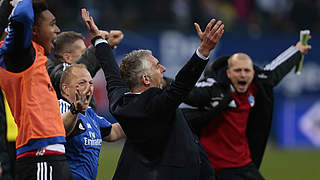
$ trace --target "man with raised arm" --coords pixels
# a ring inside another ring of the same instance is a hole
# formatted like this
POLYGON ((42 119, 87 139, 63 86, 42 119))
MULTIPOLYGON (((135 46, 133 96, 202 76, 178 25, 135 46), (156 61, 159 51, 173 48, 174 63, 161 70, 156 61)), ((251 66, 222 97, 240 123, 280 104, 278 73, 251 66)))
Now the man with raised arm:
POLYGON ((200 140, 208 155, 211 164, 216 172, 216 176, 218 180, 263 180, 264 178, 258 170, 261 164, 269 135, 271 126, 273 110, 273 89, 298 63, 302 55, 307 53, 311 45, 302 45, 299 41, 296 46, 292 46, 282 53, 277 58, 262 69, 255 65, 250 57, 244 53, 236 53, 231 56, 224 56, 216 59, 210 67, 210 76, 204 81, 198 84, 189 94, 184 100, 187 104, 199 107, 199 110, 184 110, 184 115, 199 132, 200 140))
POLYGON ((63 121, 69 126, 65 126, 67 134, 67 141, 65 145, 67 161, 69 165, 75 180, 87 179, 88 180, 95 180, 97 175, 99 157, 102 141, 113 142, 125 137, 125 135, 119 123, 115 123, 111 124, 110 121, 111 115, 106 119, 97 115, 93 109, 89 105, 90 99, 92 98, 94 89, 93 84, 93 80, 86 66, 82 64, 72 64, 63 71, 61 78, 61 89, 62 99, 59 100, 61 114, 64 116, 63 121))
POLYGON ((45 2, 28 0, 16 0, 12 2, 14 9, 11 14, 9 19, 8 34, 5 39, 0 45, 0 86, 6 94, 7 100, 18 128, 18 135, 16 141, 17 156, 16 163, 16 180, 44 179, 73 179, 65 157, 65 149, 63 144, 65 141, 65 134, 64 125, 59 111, 59 107, 56 95, 49 78, 46 68, 47 57, 45 55, 50 53, 53 47, 52 41, 60 31, 56 24, 55 16, 49 11, 45 2))
POLYGON ((150 50, 136 50, 128 54, 122 61, 120 69, 115 61, 110 47, 106 41, 99 35, 99 31, 92 18, 87 11, 83 8, 82 16, 89 30, 92 37, 92 42, 96 48, 96 57, 100 62, 106 77, 109 102, 110 102, 110 111, 115 117, 121 125, 127 137, 115 174, 113 178, 115 180, 208 180, 215 180, 214 172, 209 163, 207 156, 198 139, 192 132, 181 112, 177 109, 182 100, 194 86, 201 74, 207 63, 210 52, 215 48, 221 37, 224 31, 224 26, 221 21, 211 20, 204 32, 201 31, 199 25, 195 23, 196 28, 201 42, 199 47, 191 58, 187 63, 179 72, 173 82, 164 89, 162 89, 163 75, 165 68, 152 54, 150 50))

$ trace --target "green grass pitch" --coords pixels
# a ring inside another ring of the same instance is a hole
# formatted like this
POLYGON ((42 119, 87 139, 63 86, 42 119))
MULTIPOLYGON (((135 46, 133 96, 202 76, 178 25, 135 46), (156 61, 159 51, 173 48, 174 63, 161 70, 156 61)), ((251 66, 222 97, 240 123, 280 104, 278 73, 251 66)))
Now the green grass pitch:
MULTIPOLYGON (((293 150, 282 150, 273 146, 269 146, 266 151, 262 165, 260 170, 266 180, 320 180, 320 150, 304 150, 299 149, 293 150)), ((121 153, 122 145, 121 143, 104 143, 101 151, 100 158, 100 163, 98 171, 97 180, 111 180, 115 170, 120 153, 121 153)))

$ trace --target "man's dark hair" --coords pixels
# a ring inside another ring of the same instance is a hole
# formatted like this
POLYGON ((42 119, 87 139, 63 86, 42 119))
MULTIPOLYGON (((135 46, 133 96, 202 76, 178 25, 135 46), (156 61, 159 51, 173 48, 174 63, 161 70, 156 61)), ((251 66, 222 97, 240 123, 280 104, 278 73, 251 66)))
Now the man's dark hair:
POLYGON ((39 20, 41 17, 41 13, 46 10, 48 10, 48 6, 47 1, 43 0, 33 0, 33 4, 32 2, 34 13, 34 25, 40 25, 40 20, 39 20))
POLYGON ((72 49, 72 45, 75 41, 80 40, 84 40, 84 38, 82 35, 82 34, 72 31, 66 31, 68 32, 63 32, 58 35, 56 40, 55 41, 54 55, 56 58, 57 59, 61 61, 60 59, 62 58, 63 54, 63 53, 68 52, 74 51, 74 49, 72 49))

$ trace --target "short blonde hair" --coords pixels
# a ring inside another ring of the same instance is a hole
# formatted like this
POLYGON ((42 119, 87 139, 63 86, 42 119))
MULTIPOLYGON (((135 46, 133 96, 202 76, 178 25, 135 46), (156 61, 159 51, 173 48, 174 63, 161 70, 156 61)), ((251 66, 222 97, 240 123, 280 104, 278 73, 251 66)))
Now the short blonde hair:
POLYGON ((72 75, 73 69, 77 68, 80 69, 87 69, 86 65, 82 64, 72 64, 63 71, 60 79, 60 85, 59 85, 61 93, 63 93, 62 90, 62 84, 66 84, 70 83, 71 79, 73 78, 72 75))

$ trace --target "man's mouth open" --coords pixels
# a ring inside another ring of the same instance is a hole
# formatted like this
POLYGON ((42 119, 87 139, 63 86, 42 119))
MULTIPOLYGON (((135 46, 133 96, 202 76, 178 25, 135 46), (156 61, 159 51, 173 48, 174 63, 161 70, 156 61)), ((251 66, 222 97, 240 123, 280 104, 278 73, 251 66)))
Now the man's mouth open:
POLYGON ((242 80, 238 81, 238 84, 242 86, 244 86, 248 83, 245 81, 240 81, 242 80))
POLYGON ((239 79, 237 88, 239 92, 244 92, 248 89, 246 89, 247 81, 240 80, 239 79))

